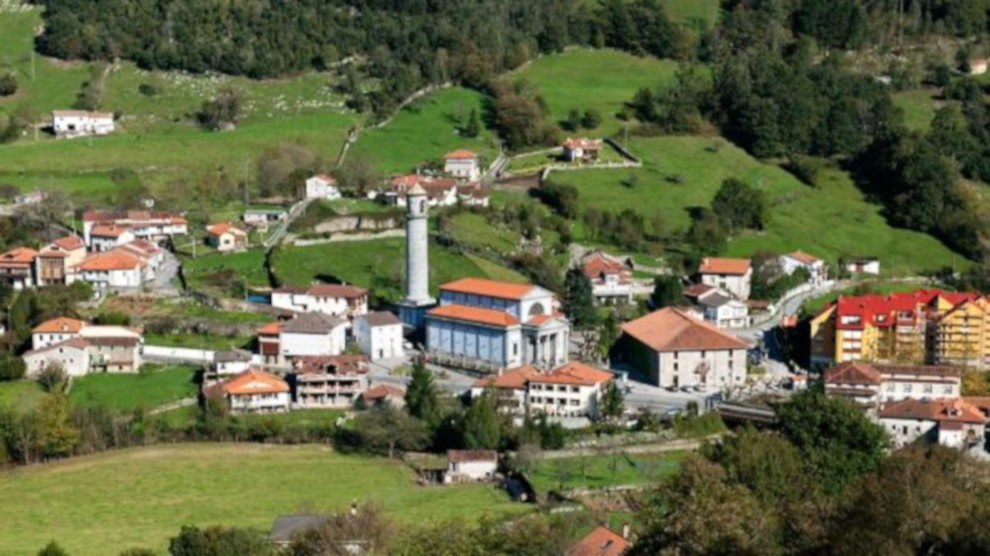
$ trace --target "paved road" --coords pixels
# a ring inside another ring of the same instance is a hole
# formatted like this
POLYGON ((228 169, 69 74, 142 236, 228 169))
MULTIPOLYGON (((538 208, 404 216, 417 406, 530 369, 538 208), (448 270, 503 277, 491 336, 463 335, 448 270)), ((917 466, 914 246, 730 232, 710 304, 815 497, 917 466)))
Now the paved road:
POLYGON ((312 201, 312 199, 305 199, 293 204, 288 212, 287 217, 280 221, 275 229, 263 243, 263 247, 268 250, 279 244, 286 234, 293 221, 301 215, 312 201))
POLYGON ((162 264, 159 268, 151 285, 153 289, 171 289, 175 287, 173 282, 177 275, 180 264, 179 260, 169 251, 165 250, 162 264))

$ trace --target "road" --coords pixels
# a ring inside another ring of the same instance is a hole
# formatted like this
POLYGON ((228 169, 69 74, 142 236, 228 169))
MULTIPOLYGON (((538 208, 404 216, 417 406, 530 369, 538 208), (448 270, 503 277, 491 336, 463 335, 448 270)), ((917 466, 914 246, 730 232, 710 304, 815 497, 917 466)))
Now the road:
POLYGON ((174 254, 167 250, 163 250, 164 254, 162 263, 156 273, 151 285, 152 289, 170 289, 175 287, 173 282, 178 272, 180 265, 179 261, 174 254))
POLYGON ((279 244, 286 234, 289 227, 296 218, 303 213, 313 199, 304 199, 294 204, 290 208, 286 217, 280 222, 269 236, 263 243, 263 247, 267 251, 279 244))

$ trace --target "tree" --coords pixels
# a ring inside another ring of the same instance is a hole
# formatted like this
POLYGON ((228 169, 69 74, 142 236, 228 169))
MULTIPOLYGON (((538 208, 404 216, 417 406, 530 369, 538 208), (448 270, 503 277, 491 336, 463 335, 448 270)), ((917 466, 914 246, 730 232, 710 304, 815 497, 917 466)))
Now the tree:
POLYGON ((41 441, 40 446, 42 455, 49 457, 61 457, 69 455, 79 442, 80 432, 71 421, 70 408, 66 396, 62 394, 56 394, 44 398, 39 404, 36 410, 41 441))
POLYGON ((731 231, 744 229, 763 230, 767 225, 769 217, 769 207, 763 192, 736 178, 729 178, 724 181, 713 199, 711 206, 712 210, 719 218, 725 228, 731 231))
POLYGON ((845 400, 829 397, 821 392, 809 390, 793 396, 788 402, 776 406, 781 431, 801 453, 811 473, 822 485, 828 494, 840 491, 859 475, 875 470, 883 459, 888 443, 888 438, 882 427, 870 421, 862 411, 845 400))
POLYGON ((429 440, 426 428, 421 420, 409 416, 404 412, 388 406, 376 406, 355 418, 353 430, 357 434, 356 440, 359 448, 375 453, 386 455, 390 458, 394 457, 395 449, 412 450, 419 450, 425 447, 429 440))
POLYGON ((654 289, 651 295, 651 301, 654 309, 659 309, 672 306, 678 306, 684 304, 683 285, 679 276, 673 275, 662 275, 654 278, 654 289))
POLYGON ((602 117, 599 111, 593 109, 589 109, 584 112, 581 121, 581 126, 587 129, 596 129, 601 123, 602 117))
POLYGON ((576 109, 570 109, 563 124, 564 128, 569 131, 574 131, 578 130, 581 126, 582 118, 581 113, 576 109))
POLYGON ((242 109, 242 94, 238 90, 228 86, 224 86, 218 92, 217 96, 210 100, 204 102, 197 117, 202 126, 211 130, 226 130, 235 128, 242 109))
POLYGON ((600 405, 600 412, 603 418, 608 422, 612 422, 622 417, 625 411, 624 396, 621 389, 615 380, 611 380, 606 386, 602 394, 600 405))
POLYGON ((578 329, 585 329, 595 325, 597 321, 597 314, 595 308, 591 281, 581 268, 571 268, 566 274, 564 284, 563 309, 565 313, 578 329))
POLYGON ((292 197, 298 197, 304 194, 302 190, 304 179, 310 174, 316 170, 316 158, 310 150, 296 143, 284 142, 276 146, 266 149, 259 154, 256 165, 257 169, 257 176, 262 188, 262 195, 282 195, 292 197))
POLYGON ((650 89, 644 87, 638 89, 629 105, 638 120, 642 122, 654 122, 657 118, 657 113, 656 98, 650 89))
POLYGON ((68 377, 61 364, 57 362, 49 362, 39 373, 37 379, 42 389, 49 393, 58 391, 62 389, 68 377))
POLYGON ((466 137, 473 138, 478 136, 480 132, 480 124, 476 109, 472 108, 467 125, 464 130, 464 136, 466 137))
POLYGON ((687 242, 693 249, 696 255, 700 256, 717 254, 724 250, 727 242, 727 233, 718 216, 712 210, 702 209, 692 220, 686 238, 687 242))
POLYGON ((18 90, 18 83, 15 74, 8 72, 0 75, 0 97, 12 95, 18 90))
POLYGON ((428 422, 433 422, 438 415, 439 406, 437 389, 434 383, 432 374, 421 359, 416 359, 413 364, 410 380, 405 396, 405 402, 406 408, 410 415, 428 422))
POLYGON ((183 526, 177 536, 170 539, 169 546, 169 555, 174 556, 272 556, 272 550, 264 534, 255 530, 214 526, 203 529, 193 526, 183 526))
POLYGON ((596 349, 600 360, 607 361, 615 342, 619 339, 621 332, 618 318, 614 311, 609 311, 606 315, 601 327, 599 329, 599 334, 596 349))
POLYGON ((0 353, 0 381, 8 381, 19 380, 23 378, 25 374, 25 364, 23 359, 10 353, 0 353))
POLYGON ((59 545, 56 541, 53 540, 38 552, 38 556, 69 556, 69 553, 59 545))
POLYGON ((336 176, 341 185, 353 191, 359 195, 378 189, 383 182, 377 163, 371 156, 361 153, 350 152, 345 160, 336 170, 336 176))
POLYGON ((348 556, 354 553, 354 543, 359 543, 361 553, 376 554, 384 554, 395 535, 394 524, 389 520, 380 506, 372 503, 359 507, 353 506, 351 512, 334 514, 328 517, 315 527, 307 529, 293 538, 287 550, 282 556, 348 556))
POLYGON ((464 417, 463 424, 463 444, 470 449, 498 449, 501 439, 501 426, 497 411, 497 395, 494 390, 489 388, 484 391, 480 396, 474 398, 464 417))

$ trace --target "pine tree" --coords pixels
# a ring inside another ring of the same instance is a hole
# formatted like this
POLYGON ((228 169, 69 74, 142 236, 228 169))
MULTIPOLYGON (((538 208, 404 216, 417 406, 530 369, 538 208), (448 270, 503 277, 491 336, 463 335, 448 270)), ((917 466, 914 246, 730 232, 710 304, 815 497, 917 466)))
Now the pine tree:
POLYGON ((463 422, 463 437, 464 445, 470 449, 497 449, 501 439, 501 429, 497 413, 494 391, 486 390, 482 395, 474 399, 471 406, 466 413, 463 422))
POLYGON ((464 136, 473 138, 478 136, 480 132, 480 125, 476 109, 472 108, 470 114, 468 123, 464 131, 464 136))
POLYGON ((564 287, 565 291, 563 302, 564 311, 577 328, 584 329, 594 325, 597 320, 591 282, 580 268, 572 268, 566 274, 564 287))
POLYGON ((677 276, 657 276, 654 281, 654 290, 651 297, 654 309, 660 309, 665 307, 677 305, 683 303, 683 287, 680 280, 677 276))
POLYGON ((425 366, 421 360, 416 360, 413 365, 410 382, 405 397, 405 402, 408 413, 413 416, 429 422, 437 415, 438 407, 437 391, 434 383, 432 374, 425 366))

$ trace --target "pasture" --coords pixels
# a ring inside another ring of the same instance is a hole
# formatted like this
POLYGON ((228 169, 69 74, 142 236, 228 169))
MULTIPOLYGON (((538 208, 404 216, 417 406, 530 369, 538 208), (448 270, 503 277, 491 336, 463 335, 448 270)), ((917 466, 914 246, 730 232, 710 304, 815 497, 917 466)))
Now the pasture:
POLYGON ((381 503, 387 514, 400 522, 420 523, 425 519, 459 518, 473 520, 482 516, 524 511, 526 506, 509 502, 507 497, 490 485, 470 485, 454 487, 416 487, 411 471, 399 462, 380 458, 342 455, 326 447, 313 445, 283 446, 252 444, 183 444, 116 451, 0 473, 0 498, 18 502, 0 507, 0 536, 3 554, 33 554, 54 538, 73 556, 102 556, 140 545, 162 553, 182 525, 231 525, 267 530, 278 515, 304 511, 343 511, 352 501, 381 503))
POLYGON ((197 396, 197 387, 193 380, 197 368, 190 366, 177 365, 165 368, 147 365, 137 374, 93 374, 74 379, 69 397, 70 402, 76 406, 99 407, 115 410, 131 411, 143 408, 148 409, 184 398, 197 396))
POLYGON ((556 490, 578 488, 596 488, 623 485, 645 484, 676 473, 679 468, 679 462, 685 457, 686 452, 677 451, 661 453, 631 454, 618 453, 540 460, 534 466, 532 471, 527 476, 536 490, 542 492, 556 490))

